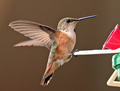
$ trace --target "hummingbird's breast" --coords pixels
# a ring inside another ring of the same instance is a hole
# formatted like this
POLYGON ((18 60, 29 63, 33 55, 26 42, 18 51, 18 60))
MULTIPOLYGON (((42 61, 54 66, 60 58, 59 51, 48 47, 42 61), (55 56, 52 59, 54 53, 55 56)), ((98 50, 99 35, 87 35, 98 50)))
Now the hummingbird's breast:
POLYGON ((71 52, 73 49, 75 45, 76 41, 76 35, 74 34, 69 33, 62 31, 60 31, 60 33, 59 31, 57 35, 56 33, 56 38, 54 37, 56 39, 54 39, 58 44, 57 48, 56 49, 56 55, 59 55, 60 59, 64 58, 65 57, 65 58, 69 56, 67 55, 65 56, 65 54, 71 53, 71 52))

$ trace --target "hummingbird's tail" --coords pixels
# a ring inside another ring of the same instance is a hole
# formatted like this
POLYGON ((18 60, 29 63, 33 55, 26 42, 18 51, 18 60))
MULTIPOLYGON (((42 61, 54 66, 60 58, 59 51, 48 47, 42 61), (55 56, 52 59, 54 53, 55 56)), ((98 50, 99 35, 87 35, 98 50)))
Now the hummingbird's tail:
POLYGON ((46 77, 44 75, 41 82, 41 85, 45 86, 48 85, 53 76, 54 73, 51 73, 51 74, 46 77))
POLYGON ((55 71, 60 65, 55 61, 51 61, 49 60, 47 65, 46 70, 43 76, 41 83, 41 85, 45 86, 48 85, 48 84, 52 78, 55 71))
POLYGON ((48 84, 52 78, 54 73, 53 68, 52 70, 53 62, 52 62, 48 64, 46 68, 46 70, 41 81, 41 85, 45 86, 48 85, 48 84))

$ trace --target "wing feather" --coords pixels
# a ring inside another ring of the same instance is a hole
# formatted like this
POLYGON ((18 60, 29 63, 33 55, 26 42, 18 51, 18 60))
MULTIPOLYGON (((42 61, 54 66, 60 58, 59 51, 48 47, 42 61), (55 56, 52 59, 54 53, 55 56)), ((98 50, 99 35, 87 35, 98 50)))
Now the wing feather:
POLYGON ((32 46, 30 45, 37 46, 44 46, 50 49, 51 46, 54 41, 52 37, 51 39, 51 35, 56 32, 56 30, 48 26, 44 25, 34 22, 23 20, 17 20, 19 21, 14 21, 9 24, 9 26, 15 30, 16 31, 22 34, 27 37, 31 38, 33 40, 30 40, 16 44, 15 46, 32 46))

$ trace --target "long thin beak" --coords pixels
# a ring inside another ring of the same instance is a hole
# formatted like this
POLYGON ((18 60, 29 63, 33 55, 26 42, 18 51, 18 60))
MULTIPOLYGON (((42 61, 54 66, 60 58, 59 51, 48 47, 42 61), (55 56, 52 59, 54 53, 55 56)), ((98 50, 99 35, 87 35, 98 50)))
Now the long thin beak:
POLYGON ((72 21, 80 21, 86 19, 93 18, 97 16, 98 15, 93 15, 91 16, 90 16, 79 18, 72 21))

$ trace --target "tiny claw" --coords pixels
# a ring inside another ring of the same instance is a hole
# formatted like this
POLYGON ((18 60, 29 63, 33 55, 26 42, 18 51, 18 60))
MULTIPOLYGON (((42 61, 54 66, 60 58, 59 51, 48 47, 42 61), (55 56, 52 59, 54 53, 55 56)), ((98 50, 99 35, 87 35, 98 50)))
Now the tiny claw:
POLYGON ((74 49, 76 50, 71 52, 74 57, 77 57, 77 55, 74 55, 74 53, 80 51, 78 49, 74 49))

